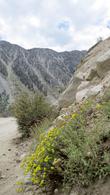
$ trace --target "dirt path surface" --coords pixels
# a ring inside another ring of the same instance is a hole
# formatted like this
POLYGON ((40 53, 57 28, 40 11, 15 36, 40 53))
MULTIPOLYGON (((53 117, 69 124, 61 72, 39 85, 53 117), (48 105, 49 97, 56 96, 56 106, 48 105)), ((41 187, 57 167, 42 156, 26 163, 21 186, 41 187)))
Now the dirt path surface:
POLYGON ((15 119, 13 118, 0 118, 0 195, 18 195, 18 193, 16 191, 16 183, 19 179, 19 178, 23 177, 23 174, 21 169, 20 168, 20 158, 22 158, 26 151, 25 144, 26 146, 29 145, 25 143, 21 143, 17 144, 16 141, 19 136, 17 129, 17 124, 15 119))

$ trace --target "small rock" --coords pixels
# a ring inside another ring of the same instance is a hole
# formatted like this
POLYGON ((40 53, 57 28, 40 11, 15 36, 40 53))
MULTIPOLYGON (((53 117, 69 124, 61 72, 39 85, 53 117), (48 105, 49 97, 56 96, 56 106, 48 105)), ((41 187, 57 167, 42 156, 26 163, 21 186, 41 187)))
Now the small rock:
POLYGON ((9 151, 11 151, 10 147, 8 150, 9 151))
POLYGON ((3 174, 2 176, 1 174, 0 179, 5 179, 6 178, 3 174))
POLYGON ((17 156, 20 154, 17 152, 14 154, 17 156))
POLYGON ((20 159, 16 159, 16 163, 20 163, 22 161, 20 159))
POLYGON ((0 179, 5 179, 7 177, 4 175, 2 175, 2 171, 0 169, 0 179))
POLYGON ((5 152, 4 154, 1 155, 6 156, 5 152))

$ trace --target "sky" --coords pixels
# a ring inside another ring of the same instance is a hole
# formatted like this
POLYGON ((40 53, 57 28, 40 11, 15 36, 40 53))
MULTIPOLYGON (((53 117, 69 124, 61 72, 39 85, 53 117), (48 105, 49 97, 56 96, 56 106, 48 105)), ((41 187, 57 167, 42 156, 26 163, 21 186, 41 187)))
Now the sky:
POLYGON ((0 0, 0 40, 4 40, 20 45, 25 48, 29 49, 34 47, 49 48, 53 49, 57 51, 61 51, 68 50, 68 51, 78 49, 78 50, 89 49, 92 45, 96 43, 98 38, 101 37, 104 39, 110 36, 110 0, 0 0))

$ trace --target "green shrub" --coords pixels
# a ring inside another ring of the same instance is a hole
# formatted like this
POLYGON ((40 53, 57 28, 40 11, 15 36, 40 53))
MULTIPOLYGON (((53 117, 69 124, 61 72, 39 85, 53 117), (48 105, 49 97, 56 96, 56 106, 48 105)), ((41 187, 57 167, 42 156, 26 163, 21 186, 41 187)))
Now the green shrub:
POLYGON ((44 119, 41 123, 40 125, 35 124, 34 128, 33 126, 32 129, 32 136, 36 142, 37 145, 39 142, 39 138, 41 134, 47 131, 47 129, 49 129, 52 125, 53 120, 50 118, 44 118, 44 119))
POLYGON ((71 139, 70 136, 69 137, 68 132, 65 132, 64 139, 65 139, 67 144, 65 148, 65 152, 68 158, 68 159, 65 163, 64 182, 64 186, 70 186, 70 187, 74 185, 83 186, 87 186, 91 184, 93 182, 97 180, 95 179, 103 178, 110 173, 110 166, 109 164, 105 162, 104 155, 104 150, 103 152, 102 150, 100 154, 100 145, 96 143, 100 143, 101 142, 100 137, 101 135, 103 138, 103 133, 101 133, 97 135, 94 131, 94 135, 96 135, 96 137, 94 138, 90 135, 92 137, 87 136, 84 129, 80 129, 81 132, 79 133, 74 129, 73 124, 69 124, 70 135, 72 134, 71 139))
POLYGON ((32 127, 36 124, 39 125, 44 119, 45 118, 49 118, 52 114, 52 109, 49 105, 45 100, 43 96, 39 95, 39 96, 35 94, 30 96, 26 93, 24 93, 17 97, 13 105, 12 106, 12 111, 14 115, 17 119, 19 131, 21 132, 23 137, 28 137, 30 136, 32 127))
POLYGON ((109 103, 104 103, 103 106, 104 111, 108 118, 110 118, 110 101, 107 102, 109 103))
POLYGON ((23 162, 22 165, 25 170, 25 174, 30 173, 32 182, 37 185, 41 188, 44 187, 51 190, 51 194, 53 193, 55 188, 57 188, 62 185, 65 189, 69 187, 70 188, 75 185, 82 186, 88 186, 97 179, 104 178, 110 174, 110 149, 109 145, 110 141, 110 122, 105 111, 104 110, 105 104, 98 104, 90 101, 86 101, 85 103, 81 105, 77 111, 68 117, 65 124, 57 128, 53 128, 47 132, 43 133, 40 135, 38 144, 35 149, 32 155, 28 156, 23 162))
POLYGON ((106 89, 102 98, 103 100, 103 101, 107 102, 110 101, 110 89, 106 89))

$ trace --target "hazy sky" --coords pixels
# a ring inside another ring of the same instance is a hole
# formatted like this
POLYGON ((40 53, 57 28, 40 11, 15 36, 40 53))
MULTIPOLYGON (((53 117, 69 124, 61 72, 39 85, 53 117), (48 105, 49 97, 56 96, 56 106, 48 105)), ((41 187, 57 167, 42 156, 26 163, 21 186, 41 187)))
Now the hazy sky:
POLYGON ((66 50, 83 49, 87 49, 96 42, 97 38, 101 36, 101 37, 105 38, 110 35, 110 0, 0 0, 0 39, 9 41, 10 42, 18 44, 26 48, 39 47, 46 47, 54 49, 60 51, 66 50))

